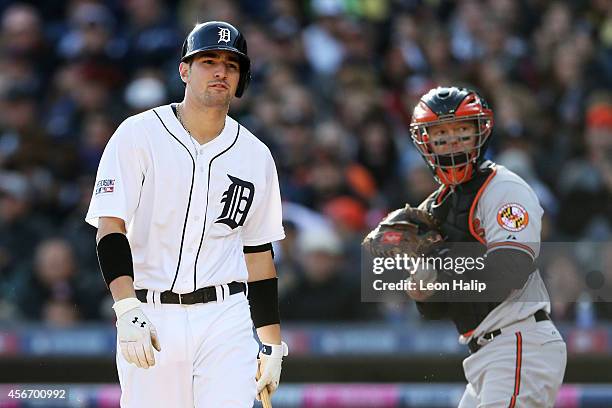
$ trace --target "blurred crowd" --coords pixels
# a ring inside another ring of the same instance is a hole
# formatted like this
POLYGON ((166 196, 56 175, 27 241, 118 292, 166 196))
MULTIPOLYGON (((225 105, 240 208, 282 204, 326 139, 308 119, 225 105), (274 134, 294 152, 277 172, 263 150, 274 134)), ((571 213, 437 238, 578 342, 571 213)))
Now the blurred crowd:
MULTIPOLYGON (((185 0, 177 2, 158 0, 72 0, 61 3, 0 1, 0 321, 41 321, 60 326, 86 320, 110 320, 112 316, 111 300, 97 267, 94 229, 84 223, 99 158, 114 130, 124 118, 152 107, 182 100, 183 86, 177 72, 183 38, 197 21, 224 20, 235 24, 246 35, 254 79, 244 97, 233 101, 230 113, 270 147, 279 169, 287 238, 278 244, 276 261, 280 278, 281 310, 285 321, 403 320, 416 318, 412 304, 369 304, 360 302, 360 240, 387 212, 406 203, 416 205, 437 187, 428 169, 411 144, 408 129, 412 109, 422 93, 437 85, 463 85, 478 89, 495 110, 495 126, 488 156, 519 174, 535 189, 545 210, 543 240, 554 242, 608 242, 612 233, 612 8, 608 0, 309 0, 185 0)), ((581 280, 593 257, 566 256, 544 268, 558 272, 548 283, 563 294, 554 309, 558 319, 576 319, 574 302, 581 294, 566 276, 581 280)), ((593 318, 612 318, 604 303, 594 303, 593 318)), ((603 285, 612 289, 611 267, 603 270, 603 285)))

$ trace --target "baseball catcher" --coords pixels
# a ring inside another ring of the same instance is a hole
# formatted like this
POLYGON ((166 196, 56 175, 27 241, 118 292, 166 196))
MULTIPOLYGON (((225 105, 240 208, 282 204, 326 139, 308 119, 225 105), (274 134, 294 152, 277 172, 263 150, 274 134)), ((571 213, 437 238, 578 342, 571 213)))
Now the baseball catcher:
POLYGON ((423 95, 414 110, 410 127, 412 140, 440 187, 416 209, 407 206, 390 214, 364 239, 364 248, 378 257, 404 253, 410 256, 443 256, 455 259, 478 256, 482 261, 482 268, 459 271, 453 267, 428 268, 410 277, 431 282, 449 283, 448 287, 461 288, 461 283, 476 281, 485 283, 488 289, 481 293, 456 290, 409 290, 407 295, 414 299, 421 315, 427 319, 451 319, 458 330, 460 343, 468 345, 471 355, 462 362, 468 384, 458 407, 553 407, 564 375, 566 360, 566 345, 550 318, 550 299, 535 263, 539 254, 542 210, 536 195, 529 185, 515 173, 484 158, 493 127, 493 112, 482 96, 472 90, 458 87, 438 87, 423 95))

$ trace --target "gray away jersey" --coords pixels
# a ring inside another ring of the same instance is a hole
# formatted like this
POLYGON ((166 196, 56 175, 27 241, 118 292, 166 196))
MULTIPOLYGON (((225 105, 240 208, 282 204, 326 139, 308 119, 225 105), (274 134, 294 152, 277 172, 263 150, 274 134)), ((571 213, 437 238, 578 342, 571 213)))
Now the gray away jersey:
MULTIPOLYGON (((487 247, 487 253, 503 248, 510 248, 521 251, 535 259, 539 256, 541 237, 541 222, 543 210, 535 193, 523 179, 501 165, 496 165, 497 172, 485 189, 477 205, 473 223, 476 231, 484 241, 487 247)), ((538 310, 543 309, 550 313, 550 302, 548 293, 538 270, 535 270, 529 277, 522 289, 513 291, 507 299, 490 312, 465 341, 472 337, 477 337, 494 329, 508 325, 528 317, 538 310)))

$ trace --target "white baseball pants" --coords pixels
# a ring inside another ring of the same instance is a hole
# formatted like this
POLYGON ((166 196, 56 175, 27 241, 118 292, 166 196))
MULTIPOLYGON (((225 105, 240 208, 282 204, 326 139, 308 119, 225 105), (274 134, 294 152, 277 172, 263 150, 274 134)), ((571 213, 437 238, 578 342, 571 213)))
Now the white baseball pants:
POLYGON ((161 345, 161 352, 154 351, 156 364, 147 370, 126 362, 119 351, 116 356, 119 378, 122 391, 120 407, 129 408, 156 407, 163 408, 176 408, 231 407, 244 408, 253 406, 256 390, 255 379, 257 364, 258 345, 254 337, 249 305, 243 292, 226 297, 223 301, 191 305, 184 305, 143 303, 143 311, 156 327, 161 345))

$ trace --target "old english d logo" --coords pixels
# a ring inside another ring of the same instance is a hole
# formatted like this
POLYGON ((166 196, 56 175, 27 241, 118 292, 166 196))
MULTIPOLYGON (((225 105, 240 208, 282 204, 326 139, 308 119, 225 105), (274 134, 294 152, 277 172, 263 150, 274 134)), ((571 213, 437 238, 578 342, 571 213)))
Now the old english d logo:
POLYGON ((228 28, 218 27, 219 29, 218 35, 219 35, 218 43, 222 42, 229 43, 231 40, 231 34, 229 29, 228 28))
POLYGON ((222 223, 227 225, 233 229, 243 225, 249 210, 252 204, 254 193, 254 185, 250 182, 234 177, 228 174, 231 183, 228 188, 223 194, 221 202, 225 204, 221 214, 215 223, 222 223))

